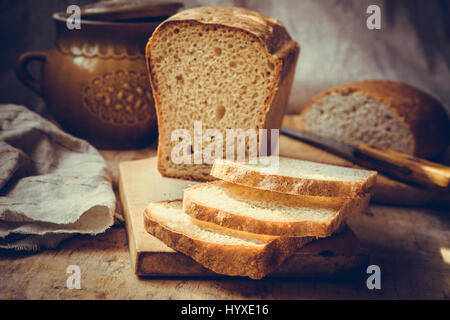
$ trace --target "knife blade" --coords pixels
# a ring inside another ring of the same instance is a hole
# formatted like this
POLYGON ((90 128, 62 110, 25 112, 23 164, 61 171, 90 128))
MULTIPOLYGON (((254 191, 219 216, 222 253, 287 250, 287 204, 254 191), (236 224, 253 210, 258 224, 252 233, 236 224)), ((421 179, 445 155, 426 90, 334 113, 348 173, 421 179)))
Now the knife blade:
POLYGON ((450 167, 422 159, 398 152, 379 146, 372 144, 363 144, 356 146, 318 135, 312 133, 285 127, 280 128, 282 134, 307 143, 351 161, 365 168, 377 170, 384 174, 412 184, 432 188, 449 191, 450 175, 450 167))

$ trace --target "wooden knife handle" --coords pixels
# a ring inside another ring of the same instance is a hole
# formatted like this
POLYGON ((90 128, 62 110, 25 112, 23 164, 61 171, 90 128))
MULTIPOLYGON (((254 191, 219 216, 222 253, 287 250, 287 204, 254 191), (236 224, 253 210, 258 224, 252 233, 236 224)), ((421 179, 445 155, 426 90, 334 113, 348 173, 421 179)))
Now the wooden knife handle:
POLYGON ((450 167, 398 152, 391 150, 387 148, 371 144, 363 144, 356 147, 359 153, 358 157, 362 158, 363 162, 369 162, 389 174, 400 179, 416 183, 428 187, 449 190, 450 176, 450 167))

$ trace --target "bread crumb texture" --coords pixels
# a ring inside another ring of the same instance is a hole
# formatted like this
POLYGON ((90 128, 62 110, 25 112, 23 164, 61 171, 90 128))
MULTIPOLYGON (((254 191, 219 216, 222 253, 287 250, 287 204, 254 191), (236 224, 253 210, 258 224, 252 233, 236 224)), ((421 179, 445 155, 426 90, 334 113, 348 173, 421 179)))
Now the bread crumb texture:
MULTIPOLYGON (((211 180, 209 173, 211 166, 207 164, 194 165, 192 160, 191 164, 174 164, 171 159, 171 152, 180 141, 171 141, 172 131, 179 129, 189 130, 193 145, 188 147, 190 153, 215 149, 209 145, 216 143, 216 137, 205 130, 212 128, 217 129, 225 139, 227 129, 257 130, 263 128, 274 96, 278 88, 282 63, 276 52, 290 37, 280 23, 276 20, 245 9, 229 8, 205 8, 191 9, 171 17, 156 30, 149 42, 147 49, 150 74, 158 116, 159 134, 159 168, 164 175, 183 177, 193 176, 211 180), (193 142, 195 121, 201 121, 203 136, 201 150, 193 142)), ((226 155, 226 144, 224 140, 223 144, 223 155, 226 155)))
POLYGON ((302 127, 308 131, 355 145, 366 143, 372 143, 401 152, 425 158, 431 158, 438 155, 447 149, 450 141, 450 125, 448 116, 442 105, 433 97, 418 89, 403 83, 384 80, 370 80, 347 84, 327 90, 315 96, 302 112, 302 127))

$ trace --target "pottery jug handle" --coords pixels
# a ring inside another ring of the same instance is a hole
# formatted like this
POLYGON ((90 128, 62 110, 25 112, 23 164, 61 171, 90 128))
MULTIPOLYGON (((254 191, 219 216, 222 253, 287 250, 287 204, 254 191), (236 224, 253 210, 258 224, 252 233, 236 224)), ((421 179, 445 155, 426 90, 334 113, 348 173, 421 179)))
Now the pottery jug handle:
POLYGON ((41 80, 43 79, 34 79, 28 70, 28 66, 30 62, 34 61, 38 61, 42 62, 42 68, 46 60, 47 54, 46 52, 30 51, 31 52, 26 52, 21 55, 18 59, 16 65, 16 72, 17 76, 22 83, 31 89, 38 94, 42 96, 43 94, 43 90, 41 80))

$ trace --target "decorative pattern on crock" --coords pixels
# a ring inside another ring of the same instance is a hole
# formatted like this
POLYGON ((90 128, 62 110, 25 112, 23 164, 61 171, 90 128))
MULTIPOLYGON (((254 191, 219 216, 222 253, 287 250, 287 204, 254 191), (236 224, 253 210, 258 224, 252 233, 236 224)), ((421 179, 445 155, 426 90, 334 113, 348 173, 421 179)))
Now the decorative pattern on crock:
POLYGON ((114 73, 106 73, 101 77, 97 77, 92 80, 89 85, 84 88, 82 92, 82 101, 83 107, 87 108, 91 113, 104 122, 111 123, 117 125, 130 125, 152 121, 156 121, 156 116, 152 94, 146 74, 133 71, 127 71, 119 70, 114 73))
POLYGON ((94 43, 87 41, 88 40, 83 41, 75 39, 69 39, 61 38, 56 41, 56 46, 62 54, 76 56, 81 56, 89 58, 98 57, 104 59, 127 59, 132 60, 141 59, 145 59, 144 45, 140 47, 136 44, 131 43, 127 45, 125 44, 111 44, 110 41, 104 40, 99 40, 94 43))

